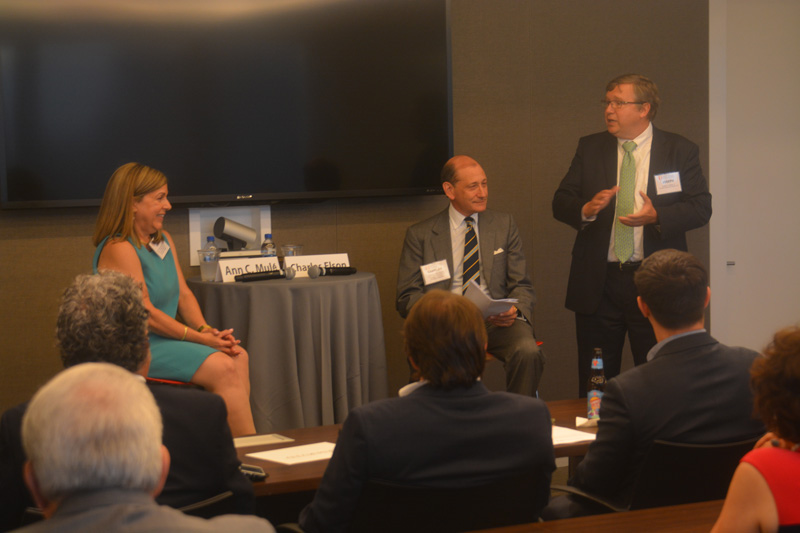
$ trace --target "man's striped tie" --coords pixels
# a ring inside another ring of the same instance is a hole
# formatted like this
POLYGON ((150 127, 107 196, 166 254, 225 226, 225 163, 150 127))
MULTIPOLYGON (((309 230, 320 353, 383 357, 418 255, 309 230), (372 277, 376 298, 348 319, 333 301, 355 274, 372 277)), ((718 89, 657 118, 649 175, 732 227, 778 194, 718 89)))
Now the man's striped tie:
POLYGON ((467 231, 465 237, 462 283, 462 295, 466 290, 472 280, 479 284, 480 282, 480 273, 479 256, 477 242, 477 238, 473 224, 474 220, 470 217, 466 217, 465 222, 467 226, 467 231))

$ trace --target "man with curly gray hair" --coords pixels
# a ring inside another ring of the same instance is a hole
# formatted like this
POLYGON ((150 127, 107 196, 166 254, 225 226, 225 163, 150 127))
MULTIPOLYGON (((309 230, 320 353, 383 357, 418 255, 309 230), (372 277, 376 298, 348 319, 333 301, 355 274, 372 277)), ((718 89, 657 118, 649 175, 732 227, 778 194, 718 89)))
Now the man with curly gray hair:
POLYGON ((118 532, 163 531, 246 531, 275 533, 268 521, 256 517, 226 516, 206 520, 185 515, 177 510, 156 504, 152 498, 165 484, 171 456, 161 443, 162 422, 158 406, 145 384, 131 373, 115 365, 106 363, 84 363, 65 369, 39 390, 33 398, 23 419, 22 436, 24 448, 29 458, 24 471, 25 480, 37 505, 42 509, 47 520, 29 526, 21 531, 33 532, 110 531, 118 532))
POLYGON ((115 271, 105 271, 97 275, 79 275, 65 291, 58 315, 56 335, 62 361, 65 368, 89 361, 104 361, 114 364, 132 372, 146 374, 146 367, 149 363, 149 345, 147 335, 148 312, 143 303, 141 288, 129 277, 115 271))
MULTIPOLYGON (((241 474, 227 419, 226 407, 221 398, 209 392, 148 381, 147 385, 159 406, 164 422, 163 441, 173 458, 166 484, 157 499, 158 503, 175 507, 183 507, 230 490, 233 494, 230 507, 238 513, 253 513, 254 497, 252 483, 241 474)), ((146 376, 150 360, 147 324, 149 314, 143 304, 141 289, 133 279, 119 272, 105 271, 95 275, 79 275, 65 291, 58 313, 56 336, 62 362, 66 368, 88 362, 108 362, 139 375, 142 382, 146 376)), ((20 437, 21 423, 27 403, 4 412, 0 424, 0 520, 0 532, 17 527, 26 507, 34 505, 23 484, 22 466, 26 459, 20 437)))

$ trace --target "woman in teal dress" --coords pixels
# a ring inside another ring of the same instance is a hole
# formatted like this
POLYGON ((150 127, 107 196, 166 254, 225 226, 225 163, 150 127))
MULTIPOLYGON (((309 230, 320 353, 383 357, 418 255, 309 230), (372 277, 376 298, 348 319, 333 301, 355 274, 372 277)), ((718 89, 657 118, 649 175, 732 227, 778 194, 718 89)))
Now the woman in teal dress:
POLYGON ((249 378, 248 355, 230 329, 219 330, 206 324, 197 301, 185 282, 177 257, 173 252, 175 246, 171 237, 163 228, 164 217, 171 208, 166 177, 159 171, 137 163, 127 163, 116 170, 107 184, 96 225, 93 241, 97 248, 93 266, 95 271, 106 269, 123 272, 142 284, 145 305, 150 313, 149 323, 151 356, 150 377, 193 382, 219 395, 226 401, 229 426, 234 436, 253 434, 255 430, 249 399, 249 378), (179 314, 183 322, 176 319, 179 314))

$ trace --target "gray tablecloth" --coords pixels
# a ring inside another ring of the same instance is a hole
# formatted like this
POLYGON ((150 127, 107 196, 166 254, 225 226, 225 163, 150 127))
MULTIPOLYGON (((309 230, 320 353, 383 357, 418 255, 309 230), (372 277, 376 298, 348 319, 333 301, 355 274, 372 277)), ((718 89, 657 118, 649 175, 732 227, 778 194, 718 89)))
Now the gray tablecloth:
POLYGON ((256 428, 260 433, 343 422, 350 409, 387 396, 386 359, 379 293, 374 273, 358 273, 354 275, 313 279, 275 280, 241 283, 202 282, 199 278, 190 278, 187 283, 196 296, 208 323, 220 329, 231 328, 250 354, 251 400, 256 428))

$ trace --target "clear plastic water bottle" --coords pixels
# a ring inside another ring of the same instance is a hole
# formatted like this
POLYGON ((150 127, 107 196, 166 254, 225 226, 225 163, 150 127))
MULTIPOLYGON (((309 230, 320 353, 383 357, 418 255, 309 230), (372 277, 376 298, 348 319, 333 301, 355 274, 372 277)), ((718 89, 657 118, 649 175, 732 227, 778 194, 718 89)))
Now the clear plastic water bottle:
POLYGON ((272 239, 272 233, 267 233, 261 246, 261 255, 267 257, 272 257, 277 256, 277 250, 275 245, 272 239))
POLYGON ((199 251, 201 275, 202 281, 212 281, 215 279, 218 266, 219 249, 216 246, 214 236, 208 236, 205 246, 199 251))
POLYGON ((207 241, 206 243, 202 249, 204 251, 218 251, 218 248, 216 246, 215 241, 215 237, 213 236, 209 236, 207 237, 207 241))

